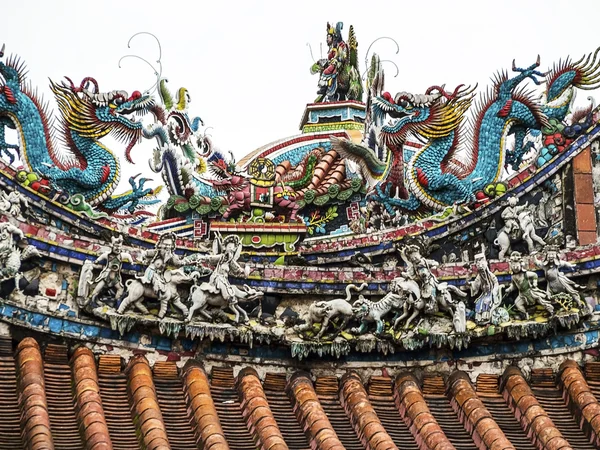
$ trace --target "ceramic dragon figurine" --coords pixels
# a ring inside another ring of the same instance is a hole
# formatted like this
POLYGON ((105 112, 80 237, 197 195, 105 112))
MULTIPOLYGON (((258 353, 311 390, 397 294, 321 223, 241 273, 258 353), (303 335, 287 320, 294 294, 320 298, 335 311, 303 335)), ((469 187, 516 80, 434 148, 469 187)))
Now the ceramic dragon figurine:
POLYGON ((195 177, 195 173, 200 174, 206 170, 206 163, 205 159, 211 152, 212 145, 209 137, 200 133, 200 127, 205 125, 200 117, 190 117, 188 109, 190 101, 190 97, 186 88, 181 87, 174 98, 167 86, 167 79, 161 79, 158 83, 158 92, 161 102, 152 106, 150 110, 154 116, 155 122, 143 130, 143 137, 150 139, 156 139, 158 146, 154 151, 153 157, 149 162, 150 168, 156 173, 160 173, 170 194, 184 196, 187 190, 192 189, 202 183, 195 177))
POLYGON ((26 81, 24 64, 14 57, 0 63, 0 154, 9 155, 10 161, 14 161, 13 151, 17 152, 32 172, 50 180, 55 188, 70 195, 82 194, 86 202, 112 212, 131 207, 141 199, 155 194, 153 190, 144 189, 133 180, 131 191, 123 195, 111 197, 118 184, 121 173, 119 158, 98 140, 110 134, 127 143, 125 157, 131 162, 130 152, 142 136, 142 124, 134 119, 132 114, 144 115, 153 104, 152 98, 137 91, 129 95, 124 91, 100 92, 97 81, 92 78, 85 78, 78 87, 69 79, 61 83, 50 82, 50 87, 56 98, 59 108, 58 126, 54 127, 48 108, 26 81), (5 127, 16 129, 20 136, 20 146, 5 143, 5 127), (66 148, 58 148, 55 135, 66 148))
MULTIPOLYGON (((426 142, 404 166, 393 167, 374 187, 373 198, 382 203, 390 210, 397 208, 412 211, 420 209, 441 210, 458 203, 473 201, 475 193, 499 179, 505 166, 518 168, 530 147, 524 143, 527 133, 540 131, 549 125, 549 118, 562 121, 569 111, 575 88, 591 89, 596 87, 599 64, 595 62, 598 51, 593 55, 572 64, 569 60, 556 66, 547 74, 538 71, 540 60, 525 69, 513 66, 513 71, 518 74, 511 78, 505 72, 498 75, 493 86, 478 104, 470 126, 462 127, 465 115, 472 103, 473 90, 459 85, 451 94, 437 86, 430 87, 423 95, 401 92, 393 97, 387 92, 370 98, 372 122, 379 127, 379 142, 390 148, 402 149, 408 134, 420 136, 426 142), (540 86, 545 75, 547 84, 544 104, 538 101, 520 85, 528 78, 540 86), (389 178, 403 177, 409 195, 390 194, 389 178), (515 139, 514 149, 505 149, 505 139, 512 134, 515 139), (387 116, 393 120, 390 124, 382 125, 387 116)), ((360 163, 367 174, 381 174, 382 164, 371 149, 345 140, 334 140, 333 146, 343 156, 360 163)), ((393 159, 402 162, 402 158, 393 159)))

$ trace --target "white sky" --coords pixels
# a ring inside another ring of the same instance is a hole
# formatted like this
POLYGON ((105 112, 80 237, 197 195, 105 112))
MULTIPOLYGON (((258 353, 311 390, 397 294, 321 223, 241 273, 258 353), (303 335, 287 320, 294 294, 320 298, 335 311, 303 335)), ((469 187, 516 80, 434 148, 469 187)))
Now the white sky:
MULTIPOLYGON (((445 84, 450 91, 459 83, 478 84, 480 93, 488 86, 490 76, 499 69, 510 69, 513 57, 519 66, 531 65, 539 52, 544 70, 557 60, 571 54, 576 59, 600 46, 598 31, 599 1, 445 1, 282 1, 126 1, 21 1, 3 2, 0 44, 6 42, 6 54, 17 53, 27 62, 30 78, 54 107, 47 79, 59 80, 66 75, 78 84, 86 75, 96 78, 102 91, 117 89, 144 91, 155 81, 152 70, 139 60, 127 59, 118 67, 119 57, 134 52, 152 62, 156 60, 158 51, 154 40, 148 36, 137 36, 128 50, 127 41, 135 32, 148 31, 156 35, 162 43, 163 75, 169 79, 172 91, 184 85, 191 94, 190 114, 201 116, 219 148, 233 151, 238 159, 255 149, 272 141, 299 133, 298 127, 305 105, 316 97, 317 76, 310 76, 309 68, 312 63, 307 43, 311 43, 315 58, 319 58, 319 44, 325 53, 326 22, 344 21, 343 38, 353 24, 359 44, 360 72, 364 71, 365 53, 371 42, 382 36, 391 36, 400 44, 400 53, 395 55, 395 44, 381 39, 371 48, 385 59, 393 59, 400 68, 400 75, 394 79, 395 67, 386 63, 386 90, 422 93, 430 86, 445 84)), ((123 163, 125 175, 148 170, 146 162, 151 154, 153 141, 134 147, 132 155, 137 164, 129 168, 123 163)), ((589 94, 581 92, 579 103, 589 94)), ((127 176, 120 183, 127 189, 127 176)))

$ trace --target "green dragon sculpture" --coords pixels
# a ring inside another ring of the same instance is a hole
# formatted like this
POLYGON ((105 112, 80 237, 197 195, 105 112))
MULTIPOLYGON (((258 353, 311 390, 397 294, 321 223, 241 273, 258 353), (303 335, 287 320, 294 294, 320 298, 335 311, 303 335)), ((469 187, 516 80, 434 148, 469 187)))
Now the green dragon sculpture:
MULTIPOLYGON (((133 214, 140 205, 157 202, 151 199, 156 193, 153 189, 144 188, 145 178, 137 183, 134 176, 130 181, 133 189, 128 193, 111 197, 119 181, 121 173, 119 158, 98 140, 110 133, 119 140, 128 142, 125 153, 127 160, 131 163, 130 151, 142 138, 142 124, 133 118, 132 114, 144 115, 153 105, 154 99, 135 90, 130 96, 124 91, 100 92, 96 80, 86 77, 78 87, 68 78, 60 84, 50 81, 50 86, 59 106, 60 116, 56 128, 49 113, 47 104, 43 103, 37 93, 26 80, 24 64, 17 58, 11 57, 6 62, 0 61, 0 155, 6 155, 12 164, 15 158, 12 152, 16 152, 31 171, 49 180, 53 187, 72 196, 80 193, 87 203, 108 212, 123 210, 133 214), (5 127, 17 130, 21 145, 8 144, 5 140, 5 127), (57 147, 56 135, 65 148, 57 147)), ((4 56, 0 50, 0 58, 4 56)))

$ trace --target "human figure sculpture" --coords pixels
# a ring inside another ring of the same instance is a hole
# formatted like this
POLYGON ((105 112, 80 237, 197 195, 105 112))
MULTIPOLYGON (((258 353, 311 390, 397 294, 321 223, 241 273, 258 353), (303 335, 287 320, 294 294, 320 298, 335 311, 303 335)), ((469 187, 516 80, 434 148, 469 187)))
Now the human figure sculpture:
POLYGON ((143 313, 147 315, 148 311, 143 304, 144 297, 157 298, 160 303, 159 318, 163 318, 166 314, 168 305, 171 301, 186 316, 189 309, 182 303, 177 287, 180 283, 193 282, 197 274, 186 275, 180 270, 174 270, 170 268, 183 266, 187 261, 175 254, 176 236, 172 233, 168 233, 161 236, 154 249, 145 252, 144 257, 149 263, 143 275, 134 280, 130 280, 126 284, 127 295, 119 307, 118 313, 123 314, 128 307, 133 304, 143 313))
POLYGON ((511 240, 516 240, 521 239, 525 241, 528 247, 529 253, 536 253, 535 243, 542 246, 546 245, 545 241, 536 233, 533 214, 527 202, 523 205, 518 205, 518 199, 515 197, 510 197, 507 205, 502 212, 501 216, 504 221, 504 227, 500 229, 494 243, 500 247, 499 258, 503 260, 510 249, 511 240))
POLYGON ((343 22, 339 22, 334 26, 327 23, 327 40, 328 50, 327 57, 319 60, 310 68, 313 74, 320 73, 318 96, 315 102, 351 100, 361 100, 362 94, 362 87, 360 83, 360 75, 356 67, 352 62, 356 58, 351 56, 356 54, 357 43, 352 27, 350 27, 349 39, 349 43, 345 42, 342 37, 343 22))
MULTIPOLYGON (((123 236, 111 237, 111 249, 103 253, 92 263, 97 266, 103 264, 105 264, 99 275, 94 281, 96 285, 93 290, 91 296, 83 300, 83 307, 91 302, 94 303, 102 292, 109 289, 114 289, 115 293, 115 299, 120 299, 123 294, 124 290, 121 273, 123 262, 133 262, 132 256, 127 252, 123 251, 123 236)), ((81 278, 87 278, 86 274, 81 278)))
POLYGON ((29 208, 29 204, 28 199, 16 190, 14 190, 8 193, 0 189, 0 212, 6 213, 11 215, 22 220, 24 219, 22 213, 22 207, 29 208))
POLYGON ((229 308, 235 315, 235 322, 239 322, 240 313, 246 322, 248 318, 246 312, 238 305, 239 301, 261 300, 263 293, 245 286, 243 291, 232 285, 229 280, 230 273, 243 273, 242 269, 238 262, 242 248, 242 243, 238 235, 230 235, 224 238, 218 233, 213 243, 213 255, 202 256, 201 261, 216 265, 208 281, 192 288, 190 295, 192 305, 187 316, 188 322, 192 319, 195 312, 199 310, 206 318, 211 317, 203 310, 207 306, 214 306, 222 309, 229 308))
POLYGON ((538 287, 538 277, 536 273, 525 269, 522 257, 519 252, 513 252, 510 257, 509 264, 512 276, 510 285, 504 293, 506 295, 516 291, 518 294, 514 304, 525 320, 529 319, 529 314, 526 308, 537 304, 541 305, 552 316, 554 309, 550 301, 549 295, 538 287))
POLYGON ((580 308, 585 312, 590 312, 590 307, 582 300, 579 290, 585 289, 584 288, 568 278, 559 270, 562 268, 574 269, 574 265, 561 259, 558 250, 556 246, 550 245, 545 248, 544 257, 542 260, 534 258, 534 263, 540 268, 544 270, 547 285, 546 292, 550 297, 561 293, 566 294, 572 297, 575 303, 580 308))
POLYGON ((41 256, 34 246, 28 245, 21 250, 17 247, 16 235, 21 241, 25 241, 25 236, 22 230, 8 222, 0 222, 0 282, 12 279, 15 281, 15 291, 20 292, 19 286, 21 277, 19 270, 23 261, 35 256, 39 257, 41 256))
POLYGON ((437 261, 424 258, 421 254, 419 248, 414 245, 410 245, 403 247, 400 251, 400 255, 407 265, 407 270, 402 275, 406 278, 416 281, 419 284, 421 293, 420 297, 425 303, 425 313, 433 313, 438 311, 438 280, 433 274, 431 270, 439 265, 437 261))
POLYGON ((501 297, 499 284, 496 276, 492 273, 490 269, 484 253, 475 254, 475 263, 477 271, 476 279, 469 283, 470 293, 472 297, 479 293, 480 294, 475 301, 475 322, 480 325, 484 325, 490 322, 494 311, 501 303, 501 297))

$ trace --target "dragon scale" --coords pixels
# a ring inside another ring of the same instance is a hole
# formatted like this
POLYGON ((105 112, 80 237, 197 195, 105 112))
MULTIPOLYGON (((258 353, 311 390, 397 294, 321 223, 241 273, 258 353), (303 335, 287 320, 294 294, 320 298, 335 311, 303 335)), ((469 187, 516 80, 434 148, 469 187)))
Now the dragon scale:
POLYGON ((56 97, 60 114, 57 126, 53 126, 53 121, 38 96, 25 81, 24 66, 13 58, 5 62, 0 61, 0 115, 0 151, 13 161, 14 157, 9 150, 16 150, 31 171, 49 180, 55 188, 71 195, 81 194, 87 203, 101 207, 106 210, 113 211, 129 206, 130 211, 143 198, 152 194, 152 190, 142 189, 142 185, 132 184, 133 190, 115 197, 111 197, 120 179, 121 171, 118 157, 98 140, 110 133, 127 142, 126 157, 141 137, 143 124, 125 116, 134 113, 143 114, 154 104, 151 98, 136 91, 130 97, 125 91, 99 92, 97 82, 91 78, 85 78, 78 88, 67 77, 68 83, 51 83, 50 87, 56 97), (4 139, 4 127, 15 129, 19 137, 19 146, 6 143, 4 139), (65 146, 66 151, 57 148, 54 136, 65 146), (94 88, 88 90, 90 83, 94 88))

